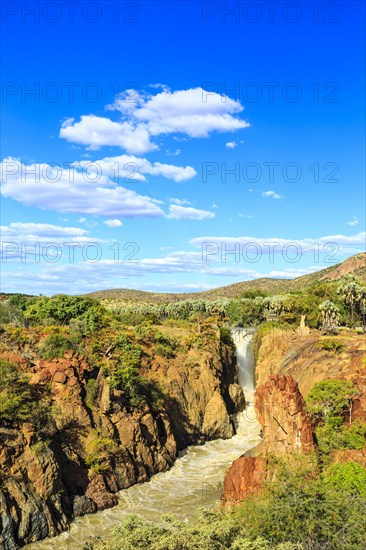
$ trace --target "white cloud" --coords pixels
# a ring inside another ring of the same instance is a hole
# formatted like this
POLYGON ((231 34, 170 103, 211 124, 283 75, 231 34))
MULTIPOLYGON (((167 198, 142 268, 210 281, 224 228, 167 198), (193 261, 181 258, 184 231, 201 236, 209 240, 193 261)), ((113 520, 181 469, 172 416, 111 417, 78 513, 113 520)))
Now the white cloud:
POLYGON ((79 122, 68 122, 61 127, 59 136, 72 143, 87 145, 90 150, 97 150, 103 146, 118 146, 133 154, 142 154, 157 149, 157 146, 150 141, 150 135, 146 125, 140 124, 134 125, 127 121, 115 122, 105 117, 100 117, 93 115, 82 115, 79 122))
POLYGON ((198 87, 193 89, 181 90, 171 92, 168 88, 155 95, 142 93, 134 90, 127 90, 118 96, 113 105, 107 106, 107 109, 120 112, 121 120, 113 121, 109 118, 92 115, 83 115, 78 123, 73 119, 66 120, 62 125, 60 131, 60 136, 70 142, 86 145, 91 149, 97 149, 103 146, 118 146, 130 153, 141 154, 157 149, 157 145, 151 140, 156 136, 172 134, 182 134, 194 138, 206 137, 213 132, 231 132, 248 127, 250 124, 236 116, 244 109, 240 103, 224 95, 208 92, 198 87))
POLYGON ((122 220, 116 219, 112 219, 104 221, 104 224, 111 228, 120 227, 123 225, 121 221, 122 220))
POLYGON ((15 159, 7 158, 0 165, 2 176, 2 182, 1 192, 5 197, 9 197, 26 205, 65 212, 108 216, 129 217, 161 217, 163 213, 158 201, 147 196, 142 195, 118 185, 105 175, 93 177, 73 168, 68 169, 42 164, 25 165, 15 159))
POLYGON ((211 219, 215 217, 215 213, 203 210, 201 210, 191 207, 186 207, 174 204, 172 204, 169 209, 169 213, 166 217, 170 219, 187 220, 200 220, 211 219))
POLYGON ((32 263, 39 262, 41 257, 46 261, 51 257, 57 256, 62 249, 68 249, 71 244, 76 247, 91 243, 104 243, 109 242, 102 239, 90 237, 87 230, 75 227, 66 227, 43 223, 33 223, 13 222, 6 226, 0 226, 1 239, 0 246, 1 257, 3 262, 12 262, 20 260, 24 263, 32 263), (42 255, 45 246, 46 252, 42 255))
POLYGON ((65 241, 65 239, 74 240, 86 240, 90 241, 90 238, 87 238, 88 231, 84 229, 73 227, 65 227, 42 223, 32 223, 14 222, 7 226, 1 226, 1 236, 12 240, 41 241, 47 242, 50 241, 65 241))
POLYGON ((264 192, 262 194, 263 197, 266 197, 274 199, 279 199, 284 198, 283 196, 271 190, 264 192))
POLYGON ((185 199, 174 198, 170 198, 169 201, 170 203, 178 205, 190 205, 191 203, 191 202, 185 199))
POLYGON ((78 219, 79 223, 86 223, 87 219, 84 217, 82 217, 78 219))
POLYGON ((237 143, 234 141, 230 141, 225 144, 227 148, 231 149, 235 149, 233 148, 237 147, 237 143))
POLYGON ((354 226, 358 224, 359 222, 358 218, 356 217, 354 217, 349 221, 346 223, 350 226, 354 226))
POLYGON ((72 163, 76 167, 80 166, 86 169, 91 173, 99 173, 114 178, 123 178, 126 180, 146 181, 145 174, 156 176, 160 176, 178 182, 186 181, 198 175, 193 167, 189 166, 184 167, 166 164, 158 162, 152 163, 146 159, 130 155, 119 155, 121 156, 106 157, 96 161, 83 161, 72 163))

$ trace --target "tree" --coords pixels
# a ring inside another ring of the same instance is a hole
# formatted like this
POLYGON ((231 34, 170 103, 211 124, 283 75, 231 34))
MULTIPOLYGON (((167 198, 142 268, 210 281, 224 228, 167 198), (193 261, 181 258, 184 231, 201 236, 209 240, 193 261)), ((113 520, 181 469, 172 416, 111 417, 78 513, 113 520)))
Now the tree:
POLYGON ((331 300, 326 300, 319 305, 319 310, 321 311, 323 319, 322 328, 326 333, 336 334, 338 330, 340 319, 340 314, 339 309, 331 300))
POLYGON ((337 292, 340 296, 346 305, 350 308, 351 316, 351 327, 354 328, 354 311, 356 306, 362 302, 366 302, 365 293, 365 288, 358 284, 354 276, 349 275, 343 278, 345 279, 337 289, 337 292))
POLYGON ((358 393, 358 389, 352 385, 351 381, 345 380, 327 380, 316 383, 310 392, 306 399, 307 409, 316 420, 328 421, 332 418, 344 416, 351 406, 352 398, 358 393))

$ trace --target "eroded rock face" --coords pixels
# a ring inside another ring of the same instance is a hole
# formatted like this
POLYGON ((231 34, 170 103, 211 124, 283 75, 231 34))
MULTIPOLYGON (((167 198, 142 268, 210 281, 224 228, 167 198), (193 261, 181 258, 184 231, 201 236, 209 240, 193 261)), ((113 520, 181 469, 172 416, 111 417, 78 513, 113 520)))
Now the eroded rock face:
POLYGON ((302 452, 307 453, 315 450, 315 447, 310 420, 305 411, 305 402, 294 379, 289 376, 271 375, 268 382, 258 388, 255 395, 255 405, 258 419, 262 427, 264 443, 264 453, 271 453, 279 455, 291 452, 302 452))
POLYGON ((270 481, 272 474, 268 465, 268 455, 284 455, 292 453, 307 453, 315 451, 315 446, 310 421, 304 410, 305 403, 296 383, 292 377, 286 376, 271 375, 268 382, 257 388, 255 396, 255 405, 257 416, 262 428, 263 436, 263 441, 260 447, 260 456, 241 456, 233 463, 225 477, 223 499, 226 504, 237 504, 249 495, 259 491, 265 482, 270 481))
POLYGON ((48 444, 40 443, 34 425, 25 422, 19 431, 0 428, 0 547, 4 550, 12 550, 21 545, 54 535, 66 529, 71 518, 114 506, 117 502, 117 492, 136 483, 146 481, 154 474, 169 469, 175 461, 179 450, 190 444, 201 443, 209 439, 231 437, 235 431, 231 416, 244 399, 238 388, 235 357, 231 349, 217 341, 210 352, 201 352, 195 368, 179 363, 179 358, 159 364, 149 365, 145 375, 158 382, 167 394, 166 405, 156 412, 147 405, 139 409, 131 408, 120 391, 111 389, 106 378, 100 372, 95 383, 95 398, 92 406, 86 403, 87 383, 94 369, 85 358, 70 354, 61 359, 50 361, 39 361, 33 365, 30 374, 30 384, 50 384, 54 411, 48 430, 48 444), (88 441, 97 436, 114 443, 113 452, 99 471, 88 466, 88 441))
POLYGON ((229 470, 224 480, 224 500, 228 503, 235 504, 239 503, 247 497, 254 493, 258 492, 262 487, 266 479, 267 471, 267 460, 262 457, 246 457, 242 456, 235 460, 229 470))

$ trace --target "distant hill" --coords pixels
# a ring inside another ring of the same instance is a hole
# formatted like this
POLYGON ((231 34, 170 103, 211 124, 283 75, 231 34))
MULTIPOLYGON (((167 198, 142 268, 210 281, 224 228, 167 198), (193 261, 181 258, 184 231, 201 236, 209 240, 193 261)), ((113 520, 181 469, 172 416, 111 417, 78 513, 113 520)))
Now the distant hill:
POLYGON ((162 303, 187 299, 203 299, 212 300, 223 297, 232 298, 239 297, 245 290, 261 290, 265 291, 269 294, 278 294, 293 291, 303 290, 310 286, 317 281, 333 281, 341 279, 345 274, 354 274, 362 283, 366 284, 366 252, 348 258, 343 262, 311 274, 306 275, 293 279, 285 279, 263 278, 236 283, 226 286, 220 287, 206 291, 194 293, 154 293, 140 290, 122 289, 116 289, 97 291, 87 295, 93 297, 100 299, 106 299, 143 302, 158 302, 162 303))

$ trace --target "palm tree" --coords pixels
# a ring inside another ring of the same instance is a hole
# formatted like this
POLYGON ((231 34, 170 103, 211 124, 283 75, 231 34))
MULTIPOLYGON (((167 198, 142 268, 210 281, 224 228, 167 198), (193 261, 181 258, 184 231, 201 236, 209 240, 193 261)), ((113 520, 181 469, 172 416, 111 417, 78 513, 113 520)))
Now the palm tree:
POLYGON ((351 328, 355 327, 354 326, 354 308, 364 300, 365 291, 363 287, 357 283, 356 279, 353 275, 349 275, 344 277, 344 281, 337 289, 337 294, 339 294, 346 305, 350 308, 351 314, 351 328))
POLYGON ((319 305, 319 308, 322 314, 323 319, 322 328, 326 333, 332 333, 334 334, 338 332, 339 323, 340 319, 340 314, 339 309, 331 300, 326 300, 319 305))

